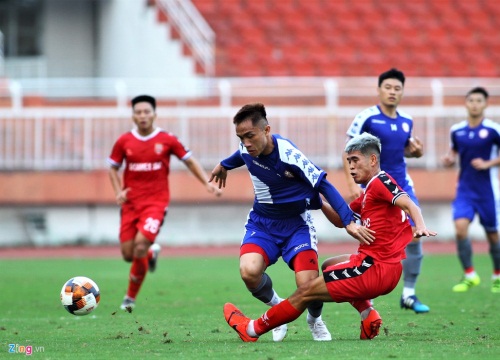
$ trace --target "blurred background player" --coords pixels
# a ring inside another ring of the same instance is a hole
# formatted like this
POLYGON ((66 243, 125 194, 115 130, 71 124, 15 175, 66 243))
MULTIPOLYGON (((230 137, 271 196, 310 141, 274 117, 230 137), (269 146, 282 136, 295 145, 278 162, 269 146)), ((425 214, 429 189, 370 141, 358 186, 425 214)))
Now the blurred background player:
MULTIPOLYGON (((355 117, 347 132, 348 138, 367 132, 378 137, 382 143, 381 162, 381 169, 389 173, 417 205, 420 205, 413 189, 413 183, 407 171, 405 157, 413 157, 418 158, 423 155, 423 145, 417 137, 412 137, 413 122, 412 117, 398 110, 397 108, 403 96, 405 79, 403 72, 393 68, 379 75, 378 82, 378 92, 379 104, 364 110, 355 117)), ((425 313, 430 310, 428 306, 420 302, 415 293, 415 288, 418 276, 420 272, 423 255, 422 245, 419 238, 415 238, 406 248, 406 258, 403 262, 403 273, 404 285, 400 303, 401 308, 411 309, 418 313, 425 313)), ((349 173, 347 162, 344 161, 344 168, 351 199, 357 198, 361 194, 362 190, 353 180, 349 173)), ((413 221, 410 217, 410 223, 414 226, 413 221)))
MULTIPOLYGON (((241 142, 238 150, 215 167, 212 172, 210 181, 214 180, 221 187, 225 187, 227 171, 246 165, 254 186, 255 200, 245 225, 246 230, 240 249, 240 275, 246 286, 253 296, 269 306, 277 305, 282 300, 274 290, 271 278, 265 271, 281 257, 295 273, 297 287, 319 276, 316 232, 310 209, 319 209, 321 205, 320 193, 324 195, 333 208, 340 216, 341 224, 351 234, 357 238, 371 238, 369 231, 353 222, 353 214, 339 193, 326 179, 326 173, 311 162, 293 143, 277 134, 272 135, 264 105, 257 103, 243 106, 233 118, 236 134, 241 142)), ((315 341, 331 341, 331 335, 321 317, 323 304, 320 300, 308 303, 307 323, 315 341)), ((284 325, 273 330, 273 341, 283 341, 288 328, 284 325)))
POLYGON ((132 99, 132 118, 136 128, 120 136, 114 145, 108 161, 110 165, 109 175, 116 197, 117 204, 121 206, 120 242, 123 259, 131 264, 128 289, 120 309, 131 311, 135 305, 135 300, 148 270, 152 272, 156 267, 156 262, 161 247, 157 244, 153 244, 159 232, 168 208, 170 197, 168 182, 168 176, 170 169, 170 156, 174 155, 182 161, 208 191, 216 195, 220 195, 220 190, 208 182, 208 176, 189 150, 172 134, 154 126, 154 122, 156 118, 156 99, 148 95, 141 95, 132 99), (125 160, 125 167, 122 184, 118 171, 125 160))
POLYGON ((426 228, 420 209, 393 179, 380 168, 380 140, 366 132, 351 139, 345 147, 346 157, 350 173, 354 181, 365 186, 361 196, 354 200, 349 206, 359 217, 362 224, 375 232, 375 240, 369 244, 361 243, 356 254, 347 254, 327 259, 322 266, 322 275, 302 284, 290 297, 269 310, 257 320, 251 320, 245 316, 233 304, 227 303, 224 307, 224 315, 227 322, 239 335, 242 340, 248 342, 257 341, 259 336, 275 327, 296 320, 312 301, 333 302, 348 302, 361 314, 360 339, 365 340, 372 339, 378 335, 382 320, 378 312, 373 308, 370 299, 390 293, 398 284, 402 271, 401 261, 405 256, 405 247, 414 237, 435 236, 436 233, 426 228), (413 231, 407 216, 401 216, 403 211, 414 219, 415 227, 413 231))
POLYGON ((459 156, 459 175, 455 198, 452 204, 452 212, 454 221, 458 256, 464 272, 463 280, 452 288, 453 292, 464 292, 480 283, 480 278, 474 268, 472 258, 472 246, 468 235, 469 225, 473 221, 475 214, 479 215, 480 222, 485 232, 489 245, 489 250, 493 264, 492 284, 491 291, 495 293, 500 293, 500 246, 498 233, 500 197, 499 193, 498 168, 500 164, 499 150, 500 142, 500 125, 486 118, 484 114, 488 101, 488 93, 483 87, 477 87, 470 90, 466 96, 465 106, 468 114, 467 119, 451 127, 450 132, 451 143, 449 152, 443 157, 443 164, 448 167, 453 166, 459 156))

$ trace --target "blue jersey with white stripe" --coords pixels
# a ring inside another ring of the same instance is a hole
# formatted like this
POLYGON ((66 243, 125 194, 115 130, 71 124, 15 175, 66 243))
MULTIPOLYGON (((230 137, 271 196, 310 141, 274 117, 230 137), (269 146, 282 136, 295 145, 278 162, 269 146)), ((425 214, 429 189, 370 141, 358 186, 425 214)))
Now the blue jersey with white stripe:
POLYGON ((471 128, 466 120, 452 126, 450 130, 451 144, 451 148, 458 153, 460 164, 460 171, 457 192, 462 194, 471 198, 479 198, 498 197, 499 186, 498 181, 498 167, 492 167, 486 170, 477 170, 471 165, 471 161, 476 158, 480 158, 484 160, 490 160, 499 156, 500 137, 500 125, 488 119, 484 119, 479 126, 471 128))
POLYGON ((410 139, 413 127, 413 121, 412 117, 400 111, 397 111, 397 118, 390 118, 384 114, 377 105, 366 109, 359 113, 354 119, 347 132, 347 135, 353 137, 366 132, 378 137, 381 142, 382 148, 380 160, 381 164, 381 169, 391 175, 401 187, 405 188, 406 184, 411 181, 407 176, 407 167, 404 155, 404 151, 410 139))
POLYGON ((254 187, 255 199, 253 208, 259 215, 277 219, 298 215, 309 209, 321 209, 320 189, 330 203, 339 213, 344 222, 349 223, 352 213, 336 190, 325 180, 326 173, 314 164, 289 140, 275 134, 271 136, 275 147, 270 154, 253 157, 249 155, 245 147, 240 143, 239 150, 221 162, 222 166, 228 170, 246 165, 250 174, 254 187))

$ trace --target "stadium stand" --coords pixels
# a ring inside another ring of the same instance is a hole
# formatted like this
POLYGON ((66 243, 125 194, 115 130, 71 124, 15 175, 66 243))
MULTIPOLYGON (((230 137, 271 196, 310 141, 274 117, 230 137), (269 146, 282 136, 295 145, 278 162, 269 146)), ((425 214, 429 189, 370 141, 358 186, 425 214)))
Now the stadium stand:
POLYGON ((500 68, 496 63, 500 50, 500 38, 496 35, 500 16, 500 2, 475 0, 458 2, 425 0, 414 2, 385 1, 311 0, 307 1, 283 0, 278 1, 264 0, 243 1, 229 0, 192 0, 195 5, 216 33, 216 76, 370 76, 386 69, 389 64, 405 69, 407 76, 492 77, 500 76, 500 68))

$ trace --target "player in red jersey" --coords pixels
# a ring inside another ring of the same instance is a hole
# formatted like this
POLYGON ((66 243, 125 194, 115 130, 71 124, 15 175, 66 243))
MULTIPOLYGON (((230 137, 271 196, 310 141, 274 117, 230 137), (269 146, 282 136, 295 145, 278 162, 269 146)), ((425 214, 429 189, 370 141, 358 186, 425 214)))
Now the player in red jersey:
POLYGON ((164 219, 168 208, 170 197, 168 182, 168 177, 170 169, 170 156, 174 155, 185 163, 188 168, 208 191, 218 196, 222 193, 218 188, 209 183, 207 174, 189 150, 172 134, 153 125, 156 118, 156 99, 148 95, 141 95, 132 99, 133 120, 136 128, 120 136, 114 145, 108 161, 110 165, 109 175, 116 197, 117 204, 121 206, 120 242, 122 255, 125 261, 132 262, 127 293, 120 309, 131 311, 135 305, 135 300, 148 270, 152 272, 156 267, 156 262, 160 249, 159 245, 154 243, 164 219), (122 184, 119 174, 119 169, 125 160, 125 167, 122 184))
MULTIPOLYGON (((401 261, 405 258, 405 247, 414 237, 435 236, 436 233, 426 228, 420 209, 389 175, 380 170, 380 140, 367 132, 352 138, 347 144, 345 149, 350 173, 356 183, 366 185, 363 193, 349 205, 358 216, 362 224, 375 232, 375 240, 370 244, 361 242, 357 253, 337 256, 326 260, 322 266, 322 275, 302 285, 286 300, 273 307, 256 320, 252 320, 241 313, 237 307, 227 302, 224 307, 224 315, 227 322, 239 335, 243 341, 257 341, 259 336, 278 326, 293 321, 299 317, 311 301, 336 302, 348 302, 361 314, 361 329, 360 340, 372 339, 378 335, 382 320, 379 314, 373 307, 370 300, 389 293, 396 287, 401 277, 402 267, 401 261), (415 223, 415 229, 413 233, 407 214, 411 216, 415 223)), ((338 215, 331 211, 326 216, 334 223, 338 223, 338 215)))

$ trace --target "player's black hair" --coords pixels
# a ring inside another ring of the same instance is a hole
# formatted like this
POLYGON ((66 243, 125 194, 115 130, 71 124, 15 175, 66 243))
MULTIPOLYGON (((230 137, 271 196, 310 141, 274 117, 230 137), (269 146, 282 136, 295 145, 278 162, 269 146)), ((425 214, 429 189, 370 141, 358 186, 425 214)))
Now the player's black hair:
POLYGON ((365 132, 361 134, 356 136, 355 136, 347 142, 346 146, 344 151, 348 154, 355 151, 360 151, 363 155, 368 156, 374 153, 380 161, 381 146, 381 142, 379 138, 371 134, 365 132))
POLYGON ((485 88, 481 87, 474 87, 466 94, 466 98, 470 96, 472 94, 477 93, 482 94, 485 98, 487 100, 489 96, 489 95, 485 88))
POLYGON ((395 79, 400 80, 404 87, 405 80, 405 76, 403 72, 395 68, 391 68, 391 69, 379 75, 378 82, 378 86, 380 87, 383 81, 387 79, 395 79))
POLYGON ((153 97, 149 95, 141 95, 134 97, 131 101, 132 107, 134 107, 137 103, 141 102, 145 102, 150 103, 154 110, 156 110, 156 99, 153 97))
POLYGON ((261 122, 264 126, 268 125, 267 116, 265 108, 262 103, 254 103, 248 104, 243 106, 236 114, 233 118, 233 124, 237 125, 250 118, 253 126, 258 126, 261 122))

